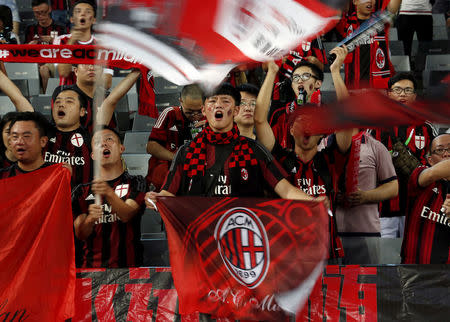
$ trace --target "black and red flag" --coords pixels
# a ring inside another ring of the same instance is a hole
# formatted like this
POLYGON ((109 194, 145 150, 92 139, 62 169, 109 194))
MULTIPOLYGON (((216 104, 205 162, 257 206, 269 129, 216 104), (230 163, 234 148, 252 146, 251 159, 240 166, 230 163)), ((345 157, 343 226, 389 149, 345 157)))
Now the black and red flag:
POLYGON ((262 320, 279 320, 301 309, 322 270, 322 264, 328 253, 328 216, 325 206, 321 203, 279 199, 237 198, 165 197, 158 199, 158 206, 166 226, 174 281, 179 297, 179 310, 182 315, 200 312, 223 318, 262 320))

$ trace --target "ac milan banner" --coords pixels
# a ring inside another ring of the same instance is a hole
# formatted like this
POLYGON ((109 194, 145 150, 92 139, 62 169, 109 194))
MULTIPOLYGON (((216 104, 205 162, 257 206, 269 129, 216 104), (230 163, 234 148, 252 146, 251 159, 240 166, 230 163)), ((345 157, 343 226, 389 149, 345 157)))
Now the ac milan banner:
POLYGON ((74 316, 75 272, 72 212, 71 211, 70 172, 59 164, 7 179, 0 180, 0 321, 62 321, 74 316))
POLYGON ((285 312, 295 313, 301 308, 320 274, 323 262, 328 253, 328 216, 324 203, 312 202, 304 202, 281 199, 243 198, 166 197, 158 199, 158 206, 167 230, 170 257, 174 281, 180 300, 179 311, 183 314, 190 314, 197 311, 225 318, 263 320, 280 320, 287 316, 285 312))
POLYGON ((105 0, 104 21, 95 29, 100 33, 97 37, 102 46, 115 49, 120 49, 137 56, 150 68, 172 82, 181 85, 196 82, 206 82, 218 85, 234 65, 251 61, 264 61, 282 56, 295 47, 303 40, 308 40, 329 29, 339 20, 340 11, 334 8, 342 8, 345 1, 337 0, 216 0, 205 1, 201 0, 105 0))
MULTIPOLYGON (((426 321, 447 321, 450 314, 450 265, 433 265, 347 266, 329 266, 323 270, 322 276, 317 282, 302 312, 296 316, 296 321, 426 321)), ((177 292, 174 287, 170 268, 132 268, 128 269, 89 269, 77 270, 76 315, 71 321, 187 321, 191 322, 204 321, 215 321, 212 316, 196 312, 189 315, 180 315, 177 292)), ((239 295, 235 293, 216 294, 230 301, 239 300, 239 295)), ((4 312, 0 306, 0 318, 4 312)), ((192 285, 193 290, 197 285, 192 285)))

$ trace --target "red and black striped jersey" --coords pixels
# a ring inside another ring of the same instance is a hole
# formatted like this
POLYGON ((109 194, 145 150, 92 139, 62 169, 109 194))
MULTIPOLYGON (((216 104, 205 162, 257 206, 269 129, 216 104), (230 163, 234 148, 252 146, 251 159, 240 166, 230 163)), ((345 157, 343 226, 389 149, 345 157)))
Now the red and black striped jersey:
POLYGON ((67 132, 63 132, 54 127, 49 137, 44 156, 45 161, 53 164, 55 163, 68 162, 72 167, 72 174, 71 185, 74 187, 79 184, 91 182, 92 178, 91 143, 91 137, 85 128, 81 127, 75 130, 67 132))
MULTIPOLYGON (((13 164, 6 168, 0 169, 0 179, 4 179, 22 174, 26 174, 31 172, 33 171, 25 171, 20 168, 17 163, 13 163, 13 164)), ((37 169, 33 170, 34 171, 41 169, 50 165, 52 164, 45 162, 42 166, 37 169)))
MULTIPOLYGON (((304 162, 298 158, 294 151, 283 148, 276 142, 272 153, 289 175, 289 181, 294 185, 309 195, 316 197, 325 196, 330 200, 332 212, 335 212, 339 178, 343 175, 346 163, 349 155, 340 153, 334 136, 330 136, 327 147, 316 154, 313 159, 308 162, 304 162)), ((343 257, 344 253, 341 241, 337 234, 337 226, 335 216, 329 218, 330 246, 329 258, 343 257)))
MULTIPOLYGON (((426 154, 430 147, 432 141, 437 134, 432 125, 428 123, 416 126, 406 126, 394 127, 391 132, 378 129, 371 131, 372 136, 379 141, 391 152, 394 139, 397 138, 404 143, 409 143, 406 145, 409 150, 423 165, 427 164, 426 154)), ((385 201, 381 203, 381 209, 380 213, 382 217, 404 216, 405 214, 407 202, 407 188, 408 178, 404 178, 400 176, 400 172, 396 170, 399 181, 399 193, 397 197, 385 201)))
MULTIPOLYGON (((108 203, 104 201, 102 205, 103 213, 102 217, 95 223, 92 234, 85 240, 82 253, 83 253, 82 267, 134 267, 142 265, 143 250, 140 240, 141 237, 140 228, 141 217, 144 211, 144 198, 146 190, 146 184, 143 176, 134 176, 125 171, 118 178, 108 181, 108 183, 122 200, 132 199, 140 206, 140 210, 132 219, 127 222, 122 222, 117 214, 108 203)), ((96 201, 90 184, 84 184, 76 187, 72 194, 72 209, 74 218, 82 214, 88 215, 88 207, 96 201)))
POLYGON ((450 264, 450 221, 445 215, 442 210, 442 206, 449 191, 449 182, 445 180, 437 181, 424 188, 418 185, 418 179, 420 175, 427 167, 423 166, 414 170, 410 178, 408 188, 408 204, 404 237, 402 247, 402 263, 409 264, 450 264))
POLYGON ((52 10, 70 10, 73 6, 76 1, 74 0, 50 0, 51 4, 52 10))
POLYGON ((56 22, 53 20, 51 24, 47 27, 43 27, 37 23, 36 24, 28 25, 25 31, 25 43, 28 43, 35 39, 36 36, 46 36, 51 35, 52 30, 53 31, 57 32, 58 37, 60 35, 67 34, 70 30, 65 26, 56 22))

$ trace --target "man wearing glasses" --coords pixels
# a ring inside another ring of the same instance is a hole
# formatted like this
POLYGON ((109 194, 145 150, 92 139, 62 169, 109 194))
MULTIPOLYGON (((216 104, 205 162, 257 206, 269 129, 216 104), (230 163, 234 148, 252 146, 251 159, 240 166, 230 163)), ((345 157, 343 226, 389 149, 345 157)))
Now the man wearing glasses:
MULTIPOLYGON (((288 131, 288 121, 289 115, 302 105, 308 103, 320 104, 320 92, 319 88, 321 87, 324 75, 322 70, 316 65, 308 61, 303 60, 294 67, 291 79, 291 87, 296 99, 284 106, 274 111, 269 122, 275 136, 276 141, 280 143, 281 147, 291 149, 295 146, 292 138, 288 131)), ((262 93, 261 96, 270 99, 270 93, 262 93)), ((266 103, 271 104, 268 100, 266 103)))
MULTIPOLYGON (((402 142, 413 156, 424 166, 427 162, 426 154, 430 147, 432 140, 437 134, 433 126, 429 123, 425 123, 417 126, 405 126, 395 127, 390 131, 385 131, 378 130, 374 131, 374 137, 380 141, 391 151, 393 144, 398 141, 402 142)), ((396 168, 396 172, 399 180, 399 193, 398 197, 386 201, 382 203, 381 216, 381 236, 387 238, 403 237, 404 224, 407 200, 407 187, 409 175, 405 175, 396 168)), ((387 95, 393 100, 406 105, 412 104, 416 99, 417 95, 416 91, 417 87, 417 81, 411 73, 403 72, 399 72, 388 80, 388 91, 387 95)))
POLYGON ((148 172, 146 179, 149 187, 152 183, 158 192, 161 188, 170 164, 172 161, 179 147, 185 143, 192 140, 202 129, 205 122, 202 115, 203 97, 203 92, 198 85, 192 84, 183 87, 180 98, 180 106, 168 107, 161 113, 151 131, 147 145, 147 153, 152 154, 149 161, 148 172))
POLYGON ((254 115, 256 104, 256 99, 258 95, 259 89, 254 85, 248 83, 238 86, 237 89, 241 95, 241 101, 239 110, 238 114, 233 118, 238 127, 241 135, 245 136, 252 139, 256 139, 254 124, 254 115))
POLYGON ((427 158, 428 166, 422 166, 415 169, 410 178, 408 185, 408 203, 405 234, 402 246, 402 263, 409 264, 450 264, 450 187, 449 183, 450 177, 450 134, 446 133, 436 137, 432 142, 429 156, 427 158))

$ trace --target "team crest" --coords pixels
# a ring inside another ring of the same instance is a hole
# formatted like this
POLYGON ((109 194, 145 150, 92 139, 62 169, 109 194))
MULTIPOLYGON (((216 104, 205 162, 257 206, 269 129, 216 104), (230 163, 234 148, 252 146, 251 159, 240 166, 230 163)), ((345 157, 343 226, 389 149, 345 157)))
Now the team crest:
POLYGON ((310 50, 311 46, 311 42, 307 42, 305 41, 303 42, 302 43, 302 50, 306 52, 308 52, 310 50))
POLYGON ((415 145, 417 149, 424 149, 425 147, 425 138, 424 136, 416 135, 415 136, 415 145))
POLYGON ((251 289, 256 288, 264 279, 268 270, 270 259, 268 238, 264 227, 262 223, 255 213, 246 208, 234 208, 227 211, 219 220, 215 228, 215 238, 219 252, 230 274, 241 284, 251 289))
POLYGON ((241 170, 241 178, 245 181, 247 181, 249 176, 248 173, 247 169, 243 168, 241 170))
POLYGON ((379 69, 380 69, 384 68, 386 59, 385 60, 385 55, 382 49, 380 48, 378 48, 376 52, 376 64, 379 69))
POLYGON ((127 195, 129 190, 129 184, 123 184, 116 186, 115 190, 116 196, 117 194, 119 198, 121 198, 127 195))
POLYGON ((83 145, 84 141, 82 134, 76 133, 74 134, 73 134, 70 140, 72 144, 76 147, 81 147, 83 145))

